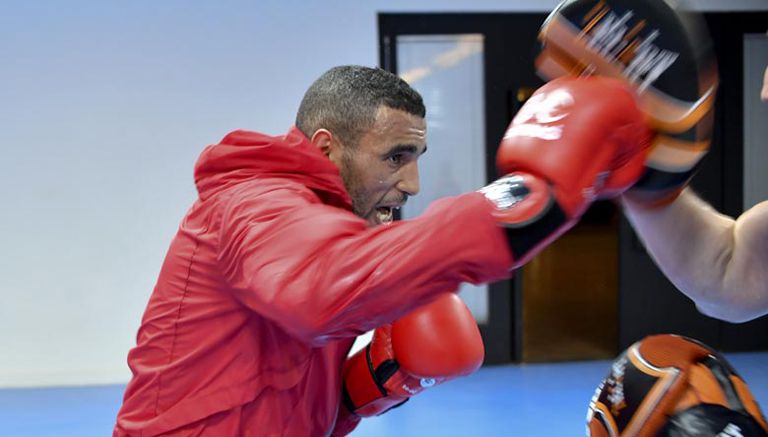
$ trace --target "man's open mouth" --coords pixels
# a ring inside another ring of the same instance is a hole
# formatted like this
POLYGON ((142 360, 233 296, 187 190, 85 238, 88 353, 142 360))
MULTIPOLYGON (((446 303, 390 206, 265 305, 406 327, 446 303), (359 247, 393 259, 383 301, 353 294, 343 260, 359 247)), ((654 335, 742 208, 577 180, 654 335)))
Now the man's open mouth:
POLYGON ((385 224, 383 225, 390 224, 393 220, 394 210, 401 208, 398 206, 393 207, 391 206, 382 206, 375 208, 376 212, 376 219, 379 224, 385 224))

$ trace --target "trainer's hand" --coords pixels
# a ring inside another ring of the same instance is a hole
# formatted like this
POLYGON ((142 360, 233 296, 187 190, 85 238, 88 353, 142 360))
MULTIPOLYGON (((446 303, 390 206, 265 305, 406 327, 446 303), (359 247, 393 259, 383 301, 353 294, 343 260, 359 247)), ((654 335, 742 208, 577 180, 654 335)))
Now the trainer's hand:
POLYGON ((542 26, 539 37, 542 43, 542 50, 536 62, 539 74, 546 79, 570 75, 599 75, 623 79, 637 91, 640 109, 647 115, 650 125, 658 134, 648 158, 644 175, 626 195, 649 206, 670 203, 688 183, 709 148, 718 76, 711 42, 704 21, 698 14, 676 8, 673 2, 662 0, 565 0, 553 11, 542 26))
POLYGON ((631 346, 612 363, 610 374, 600 383, 589 406, 587 421, 587 435, 591 437, 628 436, 644 437, 659 436, 693 437, 697 436, 767 436, 768 424, 744 381, 723 357, 710 348, 694 340, 674 335, 656 335, 647 337, 631 346))
POLYGON ((497 152, 497 166, 503 177, 480 191, 496 205, 496 218, 512 232, 511 243, 516 267, 524 263, 551 241, 572 227, 596 198, 616 196, 635 183, 642 173, 646 156, 652 137, 644 116, 638 107, 634 93, 624 81, 601 77, 564 77, 550 82, 535 92, 517 114, 508 129, 497 152))

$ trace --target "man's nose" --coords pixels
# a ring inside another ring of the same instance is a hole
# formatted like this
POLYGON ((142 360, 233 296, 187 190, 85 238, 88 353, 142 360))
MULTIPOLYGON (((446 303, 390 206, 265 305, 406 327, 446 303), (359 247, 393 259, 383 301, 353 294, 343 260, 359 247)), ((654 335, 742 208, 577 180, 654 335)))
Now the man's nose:
POLYGON ((410 196, 417 195, 420 189, 419 178, 419 174, 417 162, 414 161, 401 168, 402 176, 396 187, 400 191, 405 193, 410 196))

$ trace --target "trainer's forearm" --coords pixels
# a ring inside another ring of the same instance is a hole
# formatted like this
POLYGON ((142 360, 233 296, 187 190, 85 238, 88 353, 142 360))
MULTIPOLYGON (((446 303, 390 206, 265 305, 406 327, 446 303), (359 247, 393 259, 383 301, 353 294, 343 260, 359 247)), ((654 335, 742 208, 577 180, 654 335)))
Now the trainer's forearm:
POLYGON ((624 211, 651 255, 664 273, 681 291, 694 300, 701 311, 712 316, 733 321, 742 321, 751 317, 749 305, 739 294, 747 284, 741 284, 746 279, 737 274, 743 270, 743 266, 734 265, 734 261, 744 262, 743 256, 734 257, 735 243, 737 239, 736 222, 731 218, 720 214, 687 188, 675 202, 663 208, 649 209, 628 199, 623 199, 624 211))

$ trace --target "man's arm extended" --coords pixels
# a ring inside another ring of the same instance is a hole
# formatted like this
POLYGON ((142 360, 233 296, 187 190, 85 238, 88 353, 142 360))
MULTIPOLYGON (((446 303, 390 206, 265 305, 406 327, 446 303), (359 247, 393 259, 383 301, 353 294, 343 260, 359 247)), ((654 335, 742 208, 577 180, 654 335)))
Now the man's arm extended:
POLYGON ((693 193, 690 189, 686 189, 673 203, 662 208, 650 209, 628 199, 623 199, 625 213, 657 264, 667 276, 680 290, 694 301, 702 313, 732 322, 743 322, 768 313, 768 202, 762 202, 735 219, 719 213, 693 193))

